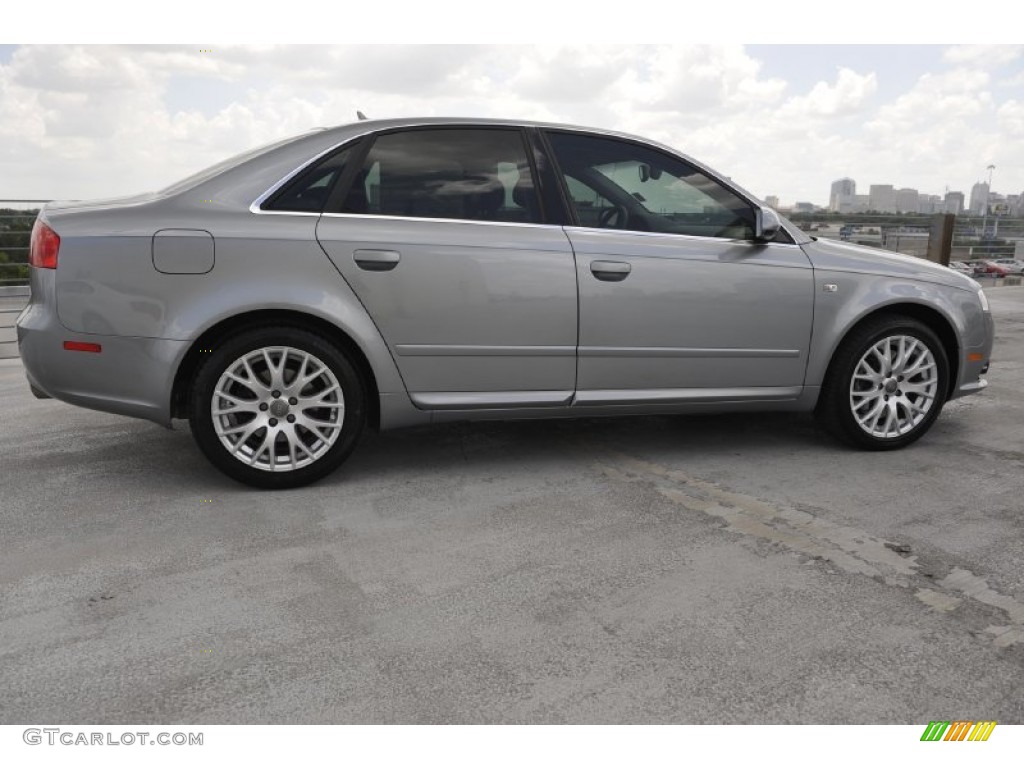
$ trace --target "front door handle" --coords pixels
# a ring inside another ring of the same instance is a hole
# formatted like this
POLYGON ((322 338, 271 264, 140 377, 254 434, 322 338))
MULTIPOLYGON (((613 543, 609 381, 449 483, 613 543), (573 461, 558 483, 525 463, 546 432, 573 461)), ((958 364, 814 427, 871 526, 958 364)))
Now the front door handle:
POLYGON ((628 262, 608 261, 591 261, 590 266, 592 274, 598 279, 603 281, 616 282, 624 280, 631 273, 631 266, 628 262))
POLYGON ((362 269, 369 271, 388 271, 394 269, 400 261, 400 254, 395 251, 362 249, 354 251, 353 256, 356 264, 362 269))

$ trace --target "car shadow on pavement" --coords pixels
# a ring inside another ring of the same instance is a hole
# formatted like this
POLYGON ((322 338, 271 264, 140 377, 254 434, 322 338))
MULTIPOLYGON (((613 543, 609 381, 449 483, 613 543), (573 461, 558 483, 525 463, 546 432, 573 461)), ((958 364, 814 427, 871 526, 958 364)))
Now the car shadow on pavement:
MULTIPOLYGON (((344 489, 347 483, 395 482, 409 476, 434 475, 442 484, 448 476, 469 471, 498 476, 520 472, 532 465, 578 472, 580 464, 616 454, 642 455, 653 461, 685 462, 689 457, 705 460, 719 456, 724 460, 791 457, 795 462, 826 453, 840 456, 853 450, 824 433, 808 414, 751 413, 673 416, 633 416, 568 419, 466 422, 409 428, 382 433, 366 431, 349 459, 336 471, 311 487, 344 489)), ((172 432, 126 418, 115 423, 93 427, 73 454, 81 454, 84 471, 94 478, 129 477, 132 488, 167 493, 186 488, 223 493, 243 492, 264 493, 225 477, 208 463, 192 440, 187 422, 177 421, 172 432)), ((67 470, 79 463, 64 451, 47 459, 67 470)), ((302 493, 302 488, 271 493, 302 493)))
MULTIPOLYGON (((820 431, 809 416, 798 414, 762 414, 618 417, 544 420, 466 422, 410 428, 383 433, 367 431, 345 464, 315 486, 343 488, 349 482, 393 481, 404 473, 435 473, 442 483, 446 474, 473 468, 498 474, 521 470, 523 462, 563 464, 570 468, 581 459, 591 459, 616 452, 641 453, 654 460, 720 454, 724 459, 745 456, 754 458, 763 453, 801 455, 811 452, 849 450, 820 431)), ((173 432, 136 422, 119 420, 117 424, 91 431, 87 447, 91 474, 134 475, 131 482, 154 490, 187 487, 223 492, 244 491, 259 493, 224 476, 208 463, 192 441, 187 422, 176 422, 173 432)))
POLYGON ((619 417, 522 421, 468 422, 367 434, 345 465, 317 485, 342 485, 352 477, 366 482, 375 478, 392 479, 402 471, 434 471, 442 482, 446 473, 474 468, 501 473, 505 464, 510 473, 525 463, 561 463, 570 469, 583 458, 588 460, 612 453, 642 453, 654 460, 669 456, 677 461, 691 455, 707 458, 710 453, 728 457, 788 453, 796 455, 824 450, 841 452, 848 449, 818 430, 812 419, 806 415, 769 413, 720 415, 619 417))

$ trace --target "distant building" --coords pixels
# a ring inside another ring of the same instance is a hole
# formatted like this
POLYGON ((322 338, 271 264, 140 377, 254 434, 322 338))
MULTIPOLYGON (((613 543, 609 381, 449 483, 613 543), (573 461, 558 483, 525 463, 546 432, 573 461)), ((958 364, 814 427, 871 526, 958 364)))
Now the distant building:
POLYGON ((989 185, 984 182, 978 182, 973 185, 970 197, 970 212, 974 215, 983 215, 985 206, 989 195, 989 185))
POLYGON ((1011 215, 1015 217, 1020 217, 1024 216, 1024 193, 1017 195, 1008 195, 1007 200, 1011 208, 1011 215))
POLYGON ((962 192, 956 191, 945 193, 944 204, 944 212, 958 215, 962 213, 964 209, 965 196, 962 192))
POLYGON ((929 195, 921 194, 918 198, 918 207, 917 212, 923 214, 944 213, 944 202, 940 196, 936 195, 929 195))
POLYGON ((779 200, 778 196, 774 195, 769 195, 765 198, 765 202, 767 206, 773 209, 779 209, 779 200))
POLYGON ((791 210, 795 213, 813 213, 818 208, 812 202, 796 202, 791 210))
POLYGON ((873 211, 884 213, 897 213, 896 194, 892 185, 871 185, 869 189, 869 209, 873 211))
POLYGON ((895 203, 897 212, 902 213, 918 213, 919 195, 918 190, 910 188, 901 188, 895 192, 895 203))
POLYGON ((848 212, 852 211, 856 195, 856 183, 853 179, 846 177, 833 182, 831 186, 829 202, 829 210, 837 212, 848 212))

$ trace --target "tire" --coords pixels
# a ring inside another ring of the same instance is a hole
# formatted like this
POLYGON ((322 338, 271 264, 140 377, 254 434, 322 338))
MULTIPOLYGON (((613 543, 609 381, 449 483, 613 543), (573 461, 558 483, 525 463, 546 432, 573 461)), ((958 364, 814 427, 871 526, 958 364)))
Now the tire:
POLYGON ((928 431, 940 413, 948 392, 949 364, 945 350, 937 335, 920 321, 907 316, 885 315, 870 320, 852 331, 839 346, 830 365, 817 410, 819 418, 830 433, 849 444, 868 450, 893 450, 911 444, 928 431))
POLYGON ((266 327, 240 332, 217 345, 196 372, 190 392, 189 418, 193 435, 201 451, 220 471, 243 484, 266 489, 294 488, 318 481, 341 465, 354 448, 366 421, 366 392, 356 368, 339 348, 316 333, 293 327, 266 327))

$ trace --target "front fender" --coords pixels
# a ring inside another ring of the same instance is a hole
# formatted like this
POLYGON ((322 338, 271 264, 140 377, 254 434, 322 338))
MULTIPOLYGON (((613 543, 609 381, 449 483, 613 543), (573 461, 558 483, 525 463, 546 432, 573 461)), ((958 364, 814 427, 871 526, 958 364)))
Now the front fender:
POLYGON ((884 311, 899 312, 901 307, 925 308, 946 323, 956 342, 956 357, 950 362, 959 375, 963 374, 962 358, 965 350, 985 347, 990 341, 984 314, 975 294, 970 291, 934 283, 918 282, 904 278, 824 269, 815 269, 816 295, 813 332, 805 383, 809 387, 821 386, 835 351, 851 329, 867 317, 884 311), (826 290, 826 286, 835 286, 834 290, 826 290))

